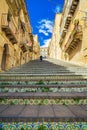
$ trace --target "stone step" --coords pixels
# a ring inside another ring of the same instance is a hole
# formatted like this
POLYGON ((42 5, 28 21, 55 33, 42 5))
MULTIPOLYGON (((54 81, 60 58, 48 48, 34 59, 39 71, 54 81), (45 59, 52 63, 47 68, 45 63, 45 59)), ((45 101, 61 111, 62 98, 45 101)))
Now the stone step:
POLYGON ((28 66, 28 67, 19 67, 19 68, 13 68, 5 72, 14 71, 16 70, 17 71, 17 70, 19 71, 24 69, 24 70, 27 70, 28 69, 28 70, 46 70, 48 69, 51 70, 52 68, 53 70, 59 70, 59 71, 81 71, 82 72, 83 71, 84 72, 84 71, 87 71, 87 68, 84 69, 84 68, 79 67, 78 69, 77 67, 66 67, 65 69, 64 67, 58 67, 58 66, 47 66, 45 65, 45 66, 39 66, 40 65, 36 66, 36 65, 28 66), (45 66, 46 66, 46 67, 45 66))
MULTIPOLYGON (((47 70, 43 72, 41 71, 23 71, 19 72, 15 73, 17 72, 10 72, 5 74, 15 74, 13 75, 18 74, 26 74, 27 72, 28 76, 30 74, 35 75, 33 74, 37 74, 40 75, 38 74, 42 75, 40 74, 44 75, 42 74, 51 75, 87 75, 87 73, 86 72, 82 73, 84 72, 81 73, 77 72, 76 73, 72 72, 60 72, 54 71, 56 72, 52 71, 47 72, 47 70)), ((3 74, 2 73, 2 75, 3 75, 3 74)))
POLYGON ((87 122, 87 70, 86 68, 82 68, 77 66, 68 64, 63 62, 58 62, 52 63, 47 61, 43 61, 41 62, 38 60, 34 61, 33 61, 21 66, 21 67, 14 68, 0 74, 0 91, 2 90, 6 90, 7 92, 0 92, 0 118, 0 122, 61 122, 72 121, 79 122, 83 121, 87 122), (58 89, 58 91, 56 92, 50 92, 51 88, 53 90, 58 89), (73 92, 70 91, 73 87, 76 90, 73 92), (70 90, 68 92, 64 92, 66 91, 61 89, 65 89, 70 90), (26 88, 32 91, 24 91, 26 88), (47 91, 42 91, 43 88, 47 89, 47 91), (18 90, 16 91, 12 91, 13 89, 18 90), (36 90, 32 92, 33 88, 34 89, 36 90), (7 89, 8 89, 10 90, 8 92, 7 89))
POLYGON ((70 121, 77 122, 87 122, 87 105, 67 105, 69 106, 61 105, 44 105, 46 106, 42 105, 30 105, 32 106, 28 105, 27 106, 25 105, 0 105, 0 122, 33 122, 31 121, 36 122, 72 122, 70 121))
MULTIPOLYGON (((40 74, 42 73, 36 74, 37 73, 32 74, 26 73, 5 73, 1 74, 0 72, 0 78, 6 76, 4 77, 9 76, 7 77, 12 76, 25 76, 23 77, 28 76, 46 76, 44 75, 49 76, 69 76, 67 75, 72 76, 76 76, 74 77, 80 76, 84 76, 83 75, 78 74, 73 73, 75 74, 72 73, 61 73, 55 74, 57 73, 54 74, 50 73, 40 74)), ((87 74, 84 74, 85 77, 86 75, 87 77, 87 74)))
POLYGON ((80 83, 82 84, 78 83, 72 83, 74 84, 70 83, 56 84, 41 84, 37 83, 35 84, 23 85, 21 82, 20 85, 18 84, 19 85, 15 84, 17 85, 12 84, 14 85, 8 85, 8 82, 7 84, 5 83, 7 85, 0 84, 0 88, 4 89, 7 88, 20 88, 18 89, 23 88, 59 88, 57 89, 64 88, 78 88, 87 87, 87 83, 80 83))
POLYGON ((87 92, 87 87, 83 87, 77 88, 78 87, 74 88, 50 88, 46 87, 38 88, 25 88, 27 87, 23 88, 10 88, 10 89, 5 87, 4 89, 2 88, 0 88, 0 92, 2 93, 3 92, 27 92, 25 93, 30 92, 85 92, 83 91, 87 92))
POLYGON ((38 65, 32 65, 34 64, 26 66, 25 66, 13 68, 9 69, 8 71, 16 70, 25 69, 25 70, 28 69, 33 69, 31 70, 40 69, 49 69, 47 68, 52 69, 53 67, 54 71, 56 69, 63 71, 63 70, 66 71, 72 70, 85 71, 86 70, 87 72, 87 68, 75 67, 69 67, 71 66, 67 67, 64 67, 56 65, 52 66, 54 65, 48 65, 44 64, 43 66, 36 64, 38 65))
POLYGON ((58 92, 60 93, 56 92, 29 92, 31 93, 27 92, 26 93, 24 92, 13 92, 15 93, 11 92, 6 93, 2 92, 4 93, 0 93, 0 98, 2 99, 6 99, 4 98, 9 99, 73 99, 71 98, 77 99, 75 98, 83 99, 87 99, 87 92, 58 92))
POLYGON ((50 74, 54 72, 55 74, 56 72, 62 74, 60 73, 68 74, 66 73, 75 74, 77 73, 78 75, 79 73, 83 74, 81 73, 86 74, 87 72, 87 70, 83 70, 85 71, 81 70, 77 71, 79 70, 66 70, 52 69, 54 68, 49 69, 49 68, 46 69, 42 68, 44 69, 37 68, 39 69, 36 68, 34 69, 18 69, 20 70, 16 69, 18 70, 7 71, 0 74, 4 74, 15 73, 13 74, 17 73, 21 74, 19 73, 32 73, 30 72, 34 73, 39 72, 37 73, 41 72, 41 73, 45 72, 46 74, 50 73, 50 74))
MULTIPOLYGON (((48 73, 49 71, 69 72, 68 70, 65 70, 65 69, 63 70, 63 69, 53 68, 53 70, 52 70, 52 68, 47 67, 46 69, 45 68, 20 68, 20 69, 15 69, 11 71, 7 71, 7 72, 15 72, 15 70, 18 71, 19 70, 20 71, 20 70, 22 71, 24 70, 27 71, 27 69, 28 69, 28 71, 36 71, 37 70, 37 71, 43 71, 43 70, 45 71, 48 70, 48 73), (49 69, 49 70, 48 69, 49 69)), ((80 72, 85 72, 85 70, 80 72)))
POLYGON ((0 81, 38 81, 42 80, 43 81, 71 81, 76 80, 74 81, 78 80, 82 80, 80 81, 85 80, 87 79, 87 76, 83 75, 85 76, 79 75, 66 75, 62 74, 64 75, 58 75, 60 74, 56 75, 54 75, 50 74, 52 75, 46 74, 48 75, 44 74, 43 75, 41 74, 38 75, 36 74, 37 75, 33 74, 35 75, 30 74, 32 75, 28 74, 23 75, 25 74, 21 75, 23 74, 2 74, 4 75, 0 75, 0 81))
POLYGON ((31 75, 80 75, 87 76, 87 72, 65 72, 51 71, 46 71, 48 70, 44 71, 44 69, 42 73, 42 71, 36 71, 38 70, 34 71, 25 71, 17 72, 19 71, 15 72, 9 72, 5 74, 1 74, 4 75, 8 74, 11 75, 16 75, 14 74, 22 75, 26 75, 24 74, 31 75))
POLYGON ((43 60, 49 62, 50 62, 50 63, 63 66, 68 67, 74 67, 87 68, 85 66, 81 66, 79 63, 79 66, 77 62, 77 64, 71 63, 69 62, 71 61, 65 61, 54 59, 49 58, 47 59, 43 60))
MULTIPOLYGON (((22 75, 27 73, 27 75, 32 74, 32 75, 37 74, 39 75, 40 74, 44 75, 43 74, 49 75, 47 74, 52 75, 80 75, 87 76, 87 72, 63 72, 59 71, 61 72, 57 71, 48 71, 47 73, 47 69, 45 72, 44 69, 42 73, 42 71, 36 71, 38 70, 34 71, 30 71, 26 72, 28 71, 24 71, 18 72, 19 71, 15 72, 17 71, 13 72, 9 72, 5 74, 7 74, 16 75, 14 74, 19 74, 20 75, 21 74, 22 75)), ((3 74, 2 73, 2 75, 3 75, 3 74)))
POLYGON ((35 78, 30 77, 32 78, 28 77, 27 78, 19 77, 10 77, 8 78, 4 78, 0 79, 0 81, 4 81, 2 82, 7 81, 25 81, 36 82, 41 80, 45 82, 46 82, 50 81, 48 82, 52 81, 56 81, 54 82, 59 81, 79 81, 77 80, 82 81, 86 81, 87 79, 86 77, 85 79, 79 78, 67 78, 69 79, 65 78, 67 79, 63 78, 52 78, 48 77, 50 78, 46 77, 42 77, 38 78, 39 77, 35 78))
POLYGON ((81 72, 85 72, 86 71, 87 73, 87 69, 82 69, 68 68, 64 69, 60 68, 54 68, 56 67, 52 68, 54 67, 48 67, 46 68, 42 67, 44 68, 38 67, 39 68, 35 67, 37 68, 31 67, 33 68, 25 68, 13 69, 5 72, 9 72, 13 71, 11 72, 16 71, 18 71, 22 70, 20 71, 26 70, 24 71, 29 70, 35 71, 38 70, 42 71, 43 70, 48 70, 48 71, 52 70, 57 71, 55 70, 59 71, 72 72, 76 72, 74 71, 78 72, 76 71, 81 72))
POLYGON ((55 61, 55 63, 49 62, 51 60, 41 62, 38 60, 34 61, 32 61, 26 64, 16 68, 11 69, 8 71, 4 73, 12 73, 10 72, 19 73, 25 73, 23 72, 28 73, 34 73, 32 74, 36 73, 40 74, 38 73, 46 74, 47 71, 49 74, 53 72, 54 73, 62 73, 63 70, 65 74, 65 72, 71 73, 72 71, 72 74, 77 72, 78 75, 80 73, 81 74, 85 73, 86 75, 87 69, 87 68, 81 67, 67 63, 61 61, 57 61, 57 65, 55 61))

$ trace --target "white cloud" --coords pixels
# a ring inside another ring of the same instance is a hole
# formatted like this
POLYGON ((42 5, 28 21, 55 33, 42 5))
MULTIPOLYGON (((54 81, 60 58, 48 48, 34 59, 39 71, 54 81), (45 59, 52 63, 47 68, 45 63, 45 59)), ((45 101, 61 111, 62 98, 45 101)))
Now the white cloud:
POLYGON ((44 45, 40 47, 48 47, 49 43, 50 43, 51 39, 47 39, 45 40, 44 41, 44 45))
POLYGON ((53 26, 53 22, 49 20, 45 19, 43 19, 37 23, 39 23, 39 26, 36 28, 39 28, 39 33, 42 33, 47 36, 50 34, 48 33, 52 33, 53 26))
POLYGON ((48 34, 45 30, 39 29, 39 33, 42 33, 46 36, 48 36, 48 34))

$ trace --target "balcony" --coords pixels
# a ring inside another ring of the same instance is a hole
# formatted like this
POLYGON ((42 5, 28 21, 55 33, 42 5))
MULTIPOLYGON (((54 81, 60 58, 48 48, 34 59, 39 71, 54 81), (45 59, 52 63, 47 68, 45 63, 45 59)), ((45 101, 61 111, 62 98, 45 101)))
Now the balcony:
POLYGON ((76 10, 79 3, 79 0, 73 0, 72 4, 70 8, 69 13, 70 14, 73 16, 76 10))
POLYGON ((60 46, 61 46, 63 41, 66 34, 66 30, 63 30, 60 40, 60 46))
POLYGON ((19 45, 23 52, 26 52, 28 49, 28 45, 27 47, 28 40, 27 42, 26 37, 21 37, 20 44, 21 45, 19 45))
POLYGON ((33 44, 33 34, 31 33, 29 33, 30 40, 32 41, 33 44))
POLYGON ((22 49, 23 53, 27 51, 27 47, 26 44, 21 41, 20 44, 20 48, 22 49))
POLYGON ((23 52, 26 52, 28 50, 32 52, 33 51, 33 47, 32 43, 27 36, 21 36, 20 40, 21 38, 20 43, 20 45, 19 45, 23 52))
POLYGON ((33 46, 29 44, 28 47, 29 51, 32 52, 33 52, 33 46))
POLYGON ((18 32, 18 31, 16 27, 12 18, 12 16, 9 22, 8 19, 8 14, 2 14, 1 22, 1 26, 2 30, 6 35, 11 42, 12 44, 16 44, 18 41, 17 42, 18 36, 17 38, 18 32))
POLYGON ((70 16, 72 15, 68 15, 66 21, 64 28, 67 29, 68 29, 71 22, 72 17, 70 16))
POLYGON ((38 53, 39 49, 40 48, 36 45, 37 46, 33 46, 33 51, 36 55, 38 53))
POLYGON ((72 32, 66 45, 65 46, 65 52, 69 53, 69 51, 75 49, 79 43, 80 41, 81 43, 82 39, 83 33, 80 25, 79 25, 75 27, 72 32))
MULTIPOLYGON (((64 30, 66 29, 67 31, 69 27, 73 16, 78 6, 79 2, 79 0, 72 0, 70 6, 66 8, 69 8, 67 13, 65 9, 65 15, 64 13, 65 22, 64 22, 61 24, 63 27, 61 35, 61 40, 63 38, 64 39, 66 35, 66 33, 64 36, 62 35, 64 30)), ((64 19, 63 19, 62 17, 63 21, 64 21, 64 19)), ((60 43, 61 45, 61 42, 60 43)))

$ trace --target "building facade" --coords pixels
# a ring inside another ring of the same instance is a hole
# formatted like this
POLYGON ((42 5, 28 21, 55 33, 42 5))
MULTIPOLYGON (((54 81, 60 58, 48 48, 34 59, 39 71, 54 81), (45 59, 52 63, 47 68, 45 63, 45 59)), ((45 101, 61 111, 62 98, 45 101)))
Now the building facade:
POLYGON ((64 8, 62 14, 60 25, 60 38, 59 43, 61 47, 62 52, 61 59, 63 59, 69 61, 81 63, 87 63, 87 34, 86 36, 87 32, 87 0, 65 0, 65 3, 64 8))
POLYGON ((0 3, 0 71, 5 70, 18 66, 27 62, 31 59, 32 59, 32 47, 30 45, 31 41, 33 46, 33 38, 32 31, 28 14, 27 12, 26 3, 24 0, 1 0, 0 3))
POLYGON ((40 55, 40 45, 38 39, 38 35, 35 35, 34 38, 33 51, 33 60, 39 59, 40 55))
POLYGON ((61 49, 59 44, 60 34, 59 35, 60 27, 61 13, 57 13, 55 16, 54 25, 52 35, 52 37, 48 47, 48 52, 49 58, 51 58, 60 59, 61 57, 61 49))
POLYGON ((56 14, 53 30, 51 41, 49 44, 48 51, 49 49, 49 56, 50 58, 61 59, 66 61, 70 61, 74 63, 80 63, 84 64, 87 63, 87 35, 86 37, 87 31, 87 0, 65 0, 65 2, 62 14, 56 14))
POLYGON ((40 50, 40 54, 43 58, 47 58, 48 56, 48 47, 41 47, 40 50))

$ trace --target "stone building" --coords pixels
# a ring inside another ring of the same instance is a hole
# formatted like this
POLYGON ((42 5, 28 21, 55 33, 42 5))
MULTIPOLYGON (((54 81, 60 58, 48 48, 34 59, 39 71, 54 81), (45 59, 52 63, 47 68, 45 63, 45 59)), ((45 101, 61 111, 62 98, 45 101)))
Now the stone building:
POLYGON ((40 50, 40 54, 43 58, 47 58, 48 56, 48 47, 41 47, 40 50))
POLYGON ((55 17, 53 30, 52 37, 48 47, 48 54, 50 58, 60 59, 61 57, 61 49, 59 44, 60 34, 59 35, 60 27, 61 13, 57 13, 55 17))
POLYGON ((40 45, 38 39, 38 35, 35 35, 34 38, 33 51, 33 60, 38 59, 40 56, 40 45))
POLYGON ((61 59, 63 59, 69 61, 81 63, 87 63, 87 0, 65 0, 64 8, 62 14, 60 25, 60 41, 59 43, 61 47, 62 52, 61 59))
POLYGON ((26 6, 26 2, 23 0, 0 0, 0 71, 5 70, 6 70, 13 67, 18 66, 27 62, 31 59, 32 59, 32 50, 33 50, 31 46, 30 45, 31 42, 33 46, 33 38, 32 31, 28 14, 26 6))

